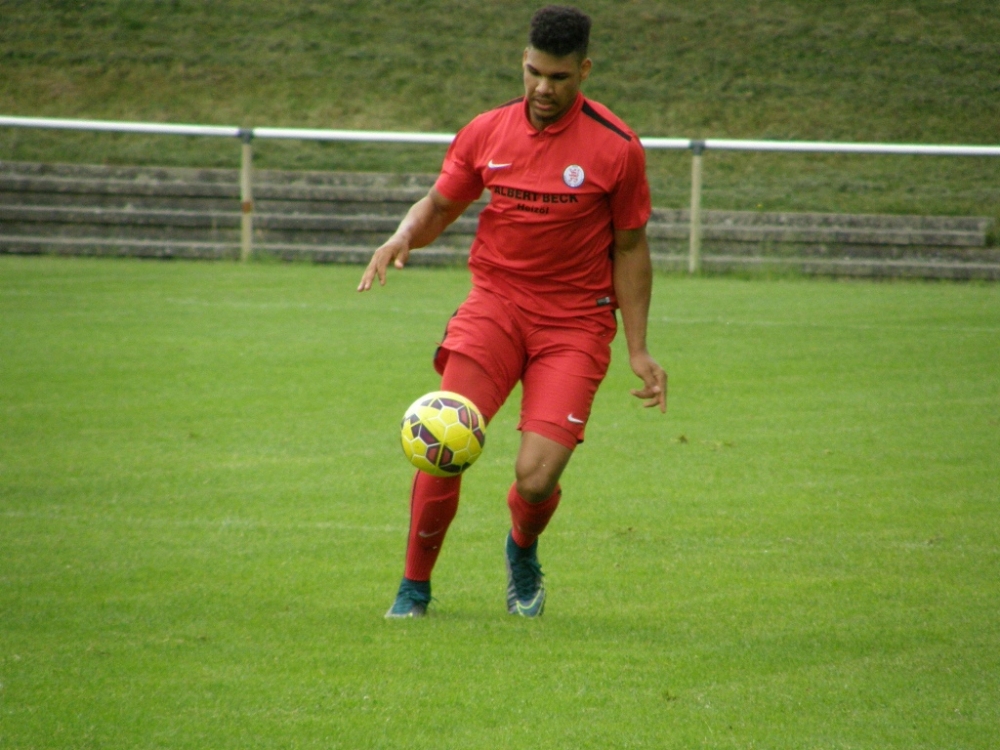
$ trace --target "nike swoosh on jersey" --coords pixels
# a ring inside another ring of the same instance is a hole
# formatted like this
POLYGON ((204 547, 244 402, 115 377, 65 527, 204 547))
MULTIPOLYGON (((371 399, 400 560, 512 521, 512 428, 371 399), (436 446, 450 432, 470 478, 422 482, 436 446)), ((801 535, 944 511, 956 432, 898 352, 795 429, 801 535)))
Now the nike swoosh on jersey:
POLYGON ((494 163, 492 159, 487 164, 489 169, 499 169, 508 167, 512 165, 512 162, 508 163, 494 163))
POLYGON ((584 424, 586 420, 577 419, 573 414, 569 414, 567 418, 568 421, 575 424, 584 424))

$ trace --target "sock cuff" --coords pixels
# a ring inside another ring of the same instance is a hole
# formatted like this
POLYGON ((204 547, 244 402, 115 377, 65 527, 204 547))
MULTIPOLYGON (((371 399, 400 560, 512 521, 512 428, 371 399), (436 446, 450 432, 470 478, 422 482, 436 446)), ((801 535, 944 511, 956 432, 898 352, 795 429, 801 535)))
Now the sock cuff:
POLYGON ((510 509, 512 524, 511 535, 516 545, 522 548, 529 548, 544 530, 555 512, 561 498, 561 487, 558 485, 551 495, 540 503, 531 503, 526 500, 516 491, 516 483, 511 486, 508 496, 508 505, 510 509))
POLYGON ((540 503, 531 503, 520 495, 517 491, 516 482, 511 485, 508 495, 508 504, 513 511, 515 506, 526 509, 546 510, 560 501, 562 492, 561 487, 558 483, 551 495, 540 503))

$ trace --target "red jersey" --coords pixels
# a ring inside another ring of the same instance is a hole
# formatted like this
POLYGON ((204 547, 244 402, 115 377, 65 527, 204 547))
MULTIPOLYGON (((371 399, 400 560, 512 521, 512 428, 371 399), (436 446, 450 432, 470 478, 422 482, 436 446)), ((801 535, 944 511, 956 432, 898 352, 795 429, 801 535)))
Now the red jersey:
POLYGON ((617 229, 636 229, 645 225, 651 213, 650 193, 646 177, 644 152, 637 136, 607 108, 580 95, 565 116, 540 132, 531 125, 523 97, 477 117, 458 133, 450 147, 435 187, 444 197, 456 201, 474 201, 488 188, 491 200, 481 214, 469 261, 473 284, 506 297, 519 306, 551 317, 569 317, 602 311, 617 306, 612 280, 613 232, 617 229))

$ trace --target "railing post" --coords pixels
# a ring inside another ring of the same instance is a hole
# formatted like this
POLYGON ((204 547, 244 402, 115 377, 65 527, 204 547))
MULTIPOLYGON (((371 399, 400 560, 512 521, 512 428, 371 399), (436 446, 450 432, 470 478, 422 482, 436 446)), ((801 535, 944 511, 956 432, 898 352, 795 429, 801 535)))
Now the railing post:
POLYGON ((249 128, 242 128, 239 134, 242 142, 241 155, 240 187, 241 207, 241 246, 240 259, 244 262, 252 258, 253 248, 253 214, 254 208, 252 192, 252 145, 253 131, 249 128))
POLYGON ((691 198, 690 211, 690 232, 688 270, 691 275, 700 271, 701 259, 701 201, 702 179, 702 154, 705 149, 705 142, 700 140, 691 140, 692 160, 691 198))

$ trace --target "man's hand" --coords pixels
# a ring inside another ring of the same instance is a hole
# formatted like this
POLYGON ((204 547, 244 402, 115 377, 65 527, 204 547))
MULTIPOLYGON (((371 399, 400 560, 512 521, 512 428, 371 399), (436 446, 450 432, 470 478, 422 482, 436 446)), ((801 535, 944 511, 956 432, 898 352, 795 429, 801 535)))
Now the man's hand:
POLYGON ((653 358, 646 352, 640 352, 630 356, 630 363, 634 372, 644 383, 644 387, 640 389, 634 389, 630 391, 632 395, 642 399, 648 399, 644 405, 647 408, 657 406, 662 413, 666 413, 667 397, 667 384, 668 378, 667 374, 653 358))
POLYGON ((646 349, 646 334, 652 286, 652 269, 645 226, 630 230, 615 230, 614 261, 614 284, 629 351, 632 370, 644 383, 643 389, 631 389, 632 395, 646 400, 646 408, 657 406, 663 414, 666 410, 667 390, 667 375, 646 349))
POLYGON ((370 290, 376 277, 381 285, 385 285, 388 266, 391 262, 397 269, 403 269, 408 259, 411 249, 424 247, 432 242, 471 205, 471 201, 451 201, 440 194, 435 188, 431 188, 427 196, 416 202, 409 210, 392 237, 376 250, 362 277, 357 290, 361 292, 370 290))
POLYGON ((409 257, 410 249, 407 243, 397 236, 394 236, 376 250, 362 277, 357 290, 361 292, 370 290, 376 277, 377 277, 381 286, 385 286, 387 267, 391 263, 398 269, 403 269, 409 257))

